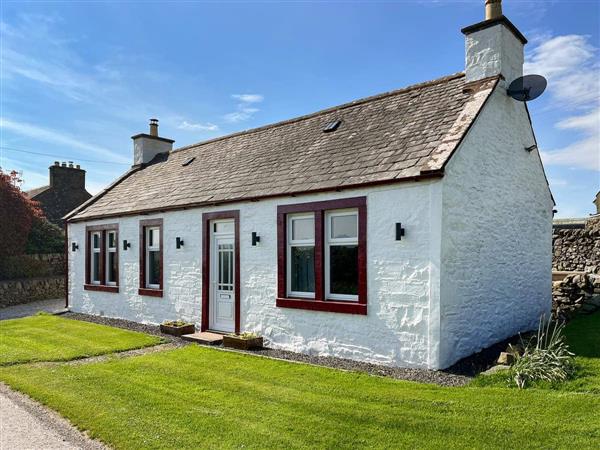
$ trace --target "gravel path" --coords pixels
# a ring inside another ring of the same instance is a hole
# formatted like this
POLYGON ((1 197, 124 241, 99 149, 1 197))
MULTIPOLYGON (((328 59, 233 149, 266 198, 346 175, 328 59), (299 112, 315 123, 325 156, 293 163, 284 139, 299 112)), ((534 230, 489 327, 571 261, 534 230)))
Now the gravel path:
MULTIPOLYGON (((444 386, 462 386, 468 383, 472 378, 461 373, 452 373, 445 371, 438 371, 422 369, 396 368, 333 357, 308 355, 289 351, 266 348, 260 350, 246 351, 228 349, 226 350, 283 360, 304 363, 344 370, 364 372, 372 375, 389 377, 397 379, 426 383, 432 383, 444 386)), ((190 344, 177 337, 161 334, 158 326, 141 324, 121 319, 113 319, 77 313, 70 312, 62 316, 68 318, 82 320, 158 335, 181 345, 190 344)), ((80 361, 80 363, 89 361, 91 357, 80 361)), ((220 346, 209 346, 213 348, 224 349, 220 346)))
POLYGON ((41 311, 52 313, 54 314, 59 313, 66 312, 65 303, 65 299, 63 298, 43 300, 24 304, 15 305, 0 309, 0 320, 19 318, 34 315, 41 311))
POLYGON ((92 440, 72 426, 68 421, 49 409, 33 401, 29 397, 11 390, 5 385, 0 382, 0 449, 22 450, 39 449, 108 449, 98 441, 92 440))

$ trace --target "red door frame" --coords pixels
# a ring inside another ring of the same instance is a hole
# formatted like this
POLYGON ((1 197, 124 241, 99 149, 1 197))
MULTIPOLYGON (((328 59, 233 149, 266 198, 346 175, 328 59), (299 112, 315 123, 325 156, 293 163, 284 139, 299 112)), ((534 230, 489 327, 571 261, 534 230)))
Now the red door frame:
POLYGON ((202 254, 202 308, 201 331, 205 331, 209 329, 210 323, 209 319, 210 295, 210 257, 211 249, 210 240, 211 234, 210 225, 213 220, 234 219, 234 242, 235 256, 234 260, 235 282, 234 290, 235 300, 234 306, 235 312, 235 333, 239 335, 240 331, 240 270, 239 233, 239 210, 229 210, 227 211, 222 211, 206 213, 202 213, 202 241, 203 245, 202 254))

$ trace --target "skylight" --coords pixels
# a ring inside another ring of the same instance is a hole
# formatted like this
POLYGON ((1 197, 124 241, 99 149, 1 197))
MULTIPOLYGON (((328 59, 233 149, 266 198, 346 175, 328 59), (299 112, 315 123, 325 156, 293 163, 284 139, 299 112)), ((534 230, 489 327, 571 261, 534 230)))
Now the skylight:
POLYGON ((327 123, 323 129, 323 132, 332 132, 336 130, 338 128, 342 121, 338 119, 331 122, 327 123))

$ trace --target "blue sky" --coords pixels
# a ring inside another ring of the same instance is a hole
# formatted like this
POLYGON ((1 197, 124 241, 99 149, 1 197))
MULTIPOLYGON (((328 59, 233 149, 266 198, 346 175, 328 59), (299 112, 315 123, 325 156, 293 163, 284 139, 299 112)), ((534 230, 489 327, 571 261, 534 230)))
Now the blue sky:
MULTIPOLYGON (((87 169, 88 190, 95 193, 127 169, 132 159, 131 135, 146 131, 149 117, 160 118, 160 135, 175 139, 175 147, 312 112, 323 108, 460 71, 464 69, 464 38, 459 29, 483 19, 484 0, 444 1, 330 2, 82 2, 12 2, 4 0, 0 5, 0 84, 0 167, 23 171, 24 190, 47 184, 47 168, 55 160, 71 160, 87 169)), ((530 104, 533 122, 560 217, 584 216, 595 211, 591 202, 600 185, 600 1, 530 1, 504 0, 504 12, 528 38, 526 73, 540 73, 550 79, 547 93, 530 104)))

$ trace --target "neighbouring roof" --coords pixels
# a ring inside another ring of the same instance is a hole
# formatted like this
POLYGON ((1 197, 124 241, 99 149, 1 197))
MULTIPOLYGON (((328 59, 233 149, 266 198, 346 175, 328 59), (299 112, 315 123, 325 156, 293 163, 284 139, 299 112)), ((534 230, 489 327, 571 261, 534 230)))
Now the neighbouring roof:
POLYGON ((300 193, 334 190, 369 184, 380 184, 441 174, 443 168, 471 125, 498 81, 497 77, 466 85, 463 72, 425 83, 359 100, 305 116, 207 141, 159 155, 147 165, 131 170, 105 190, 70 214, 71 221, 247 200, 300 193), (329 123, 341 120, 337 129, 327 132, 322 131, 329 123))
POLYGON ((36 188, 26 191, 25 192, 26 195, 33 199, 36 196, 49 189, 50 186, 46 185, 48 186, 44 186, 36 188))

